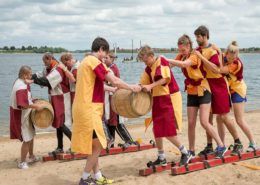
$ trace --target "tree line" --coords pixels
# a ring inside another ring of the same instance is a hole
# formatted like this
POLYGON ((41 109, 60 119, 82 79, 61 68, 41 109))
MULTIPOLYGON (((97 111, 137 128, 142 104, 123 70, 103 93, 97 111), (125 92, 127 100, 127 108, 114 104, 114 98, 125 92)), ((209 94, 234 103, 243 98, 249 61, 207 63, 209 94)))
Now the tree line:
POLYGON ((56 47, 40 46, 41 47, 34 46, 28 45, 30 46, 23 46, 19 48, 19 47, 12 46, 8 47, 10 46, 5 46, 1 48, 0 47, 0 52, 15 53, 43 53, 47 52, 56 53, 67 52, 68 50, 61 47, 56 47))

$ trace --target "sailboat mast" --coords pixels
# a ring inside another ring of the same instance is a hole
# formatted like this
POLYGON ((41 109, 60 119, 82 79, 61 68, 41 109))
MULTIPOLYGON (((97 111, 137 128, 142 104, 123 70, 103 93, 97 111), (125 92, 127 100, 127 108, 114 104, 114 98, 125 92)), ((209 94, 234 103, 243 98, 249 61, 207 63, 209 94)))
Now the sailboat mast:
POLYGON ((133 59, 133 38, 132 40, 132 61, 133 59))

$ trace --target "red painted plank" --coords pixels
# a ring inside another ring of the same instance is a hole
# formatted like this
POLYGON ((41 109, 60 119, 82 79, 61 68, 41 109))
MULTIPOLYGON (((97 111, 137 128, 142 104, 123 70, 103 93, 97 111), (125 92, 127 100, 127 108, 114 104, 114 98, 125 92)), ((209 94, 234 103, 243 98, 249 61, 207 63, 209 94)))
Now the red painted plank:
MULTIPOLYGON (((128 148, 124 150, 120 147, 112 148, 109 150, 103 149, 100 154, 100 156, 113 155, 119 154, 123 153, 134 152, 155 148, 155 146, 151 144, 144 144, 139 146, 135 145, 129 146, 128 148)), ((69 154, 63 153, 65 154, 58 154, 56 157, 56 159, 51 155, 43 156, 43 160, 44 162, 56 160, 67 160, 79 159, 83 159, 87 157, 87 155, 81 154, 69 154)))
POLYGON ((224 159, 224 163, 231 163, 239 161, 239 156, 235 155, 236 156, 225 156, 224 159))
POLYGON ((255 157, 254 154, 254 152, 248 152, 246 153, 242 153, 241 156, 241 160, 243 160, 250 159, 255 157))
POLYGON ((260 157, 260 149, 256 151, 256 157, 260 157))
POLYGON ((172 175, 176 175, 185 174, 186 172, 186 168, 183 166, 179 167, 174 167, 171 169, 171 173, 172 175))
POLYGON ((43 162, 46 162, 55 160, 53 156, 43 156, 42 158, 43 162))

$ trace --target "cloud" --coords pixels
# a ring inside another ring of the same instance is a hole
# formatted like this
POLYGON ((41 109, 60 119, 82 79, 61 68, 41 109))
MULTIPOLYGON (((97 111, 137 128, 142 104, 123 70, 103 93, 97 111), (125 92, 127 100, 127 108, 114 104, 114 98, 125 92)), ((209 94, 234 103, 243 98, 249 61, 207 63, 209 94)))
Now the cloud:
POLYGON ((260 8, 260 3, 256 0, 214 0, 205 1, 193 0, 181 1, 163 0, 159 1, 151 0, 145 0, 141 1, 133 0, 115 0, 111 1, 103 0, 7 0, 0 0, 0 22, 1 26, 0 35, 0 46, 9 45, 38 45, 61 46, 73 50, 90 48, 93 39, 97 36, 102 36, 107 38, 111 44, 116 43, 120 47, 131 48, 131 39, 134 39, 134 45, 138 48, 140 39, 143 43, 147 43, 155 47, 175 47, 178 37, 184 33, 188 34, 194 39, 193 32, 199 25, 203 24, 209 27, 210 31, 211 41, 218 44, 221 47, 225 47, 231 39, 236 38, 240 43, 240 47, 260 46, 259 36, 260 30, 259 26, 260 8))

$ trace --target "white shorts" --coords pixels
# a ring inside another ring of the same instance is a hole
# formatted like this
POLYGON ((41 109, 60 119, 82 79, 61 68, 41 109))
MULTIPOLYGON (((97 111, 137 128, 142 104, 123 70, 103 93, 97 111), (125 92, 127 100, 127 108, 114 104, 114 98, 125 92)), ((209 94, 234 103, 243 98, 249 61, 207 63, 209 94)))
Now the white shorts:
POLYGON ((31 109, 27 109, 29 110, 23 111, 22 118, 21 128, 21 132, 22 138, 24 142, 28 142, 32 140, 34 138, 35 134, 35 129, 30 119, 30 115, 31 109))

